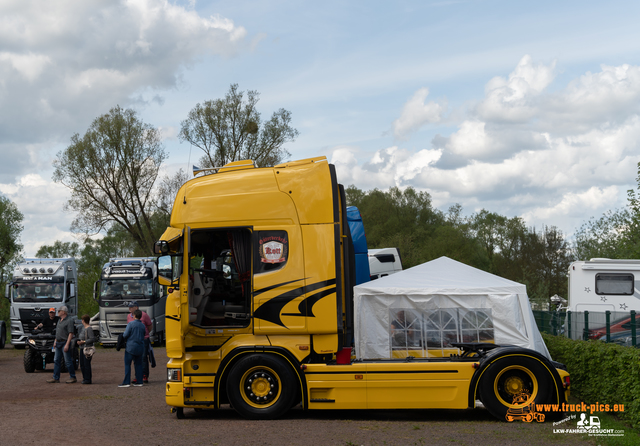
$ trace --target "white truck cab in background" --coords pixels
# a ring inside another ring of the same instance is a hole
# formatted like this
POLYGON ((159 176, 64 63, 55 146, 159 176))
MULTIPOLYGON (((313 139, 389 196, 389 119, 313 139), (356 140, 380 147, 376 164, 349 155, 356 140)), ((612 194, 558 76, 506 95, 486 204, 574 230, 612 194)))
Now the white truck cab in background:
POLYGON ((371 280, 377 279, 397 272, 402 271, 402 264, 400 254, 397 248, 384 248, 380 249, 369 249, 368 252, 370 271, 370 276, 371 280))
POLYGON ((6 296, 10 301, 11 344, 18 348, 24 348, 33 329, 48 316, 49 309, 53 307, 56 311, 63 306, 68 306, 68 316, 76 319, 78 308, 77 283, 77 267, 74 258, 67 258, 55 259, 44 258, 40 259, 27 259, 17 265, 14 269, 10 283, 6 287, 6 296))

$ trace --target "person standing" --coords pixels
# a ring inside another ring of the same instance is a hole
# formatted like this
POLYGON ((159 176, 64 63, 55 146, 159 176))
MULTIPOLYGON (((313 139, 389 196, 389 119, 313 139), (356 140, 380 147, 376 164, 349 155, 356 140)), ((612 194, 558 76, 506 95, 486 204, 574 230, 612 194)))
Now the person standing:
POLYGON ((79 355, 80 365, 83 377, 81 384, 92 384, 92 376, 91 363, 92 357, 86 357, 84 353, 85 348, 92 347, 94 346, 95 339, 93 331, 90 325, 90 318, 88 314, 86 314, 81 317, 83 327, 80 331, 78 337, 78 344, 81 350, 79 355))
MULTIPOLYGON (((149 372, 150 372, 149 365, 150 336, 150 332, 152 328, 152 322, 150 316, 144 311, 140 310, 142 314, 141 321, 145 327, 144 349, 143 358, 143 382, 148 384, 149 372)), ((137 301, 131 301, 129 304, 129 313, 127 316, 127 323, 133 322, 134 318, 133 313, 140 308, 137 301)), ((132 382, 137 383, 137 379, 132 382)))
POLYGON ((70 375, 70 379, 65 382, 69 384, 77 382, 75 371, 73 356, 73 348, 72 341, 75 331, 74 321, 68 315, 68 306, 63 306, 59 308, 58 313, 60 319, 57 325, 56 334, 56 338, 54 342, 54 351, 55 349, 53 378, 46 381, 49 383, 59 383, 62 360, 64 358, 67 369, 70 375))
POLYGON ((145 326, 141 321, 142 313, 138 308, 133 312, 134 320, 127 325, 123 337, 126 342, 124 361, 125 365, 125 376, 123 382, 119 387, 130 387, 131 383, 131 362, 134 362, 136 381, 133 386, 143 386, 143 370, 142 359, 144 352, 144 346, 145 326))

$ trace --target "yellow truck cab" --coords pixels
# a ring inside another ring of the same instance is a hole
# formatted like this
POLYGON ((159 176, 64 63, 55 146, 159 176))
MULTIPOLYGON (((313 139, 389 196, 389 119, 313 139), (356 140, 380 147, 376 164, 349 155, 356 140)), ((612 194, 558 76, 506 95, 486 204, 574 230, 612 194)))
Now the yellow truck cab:
POLYGON ((257 168, 252 161, 237 161, 186 182, 176 196, 169 227, 155 246, 161 283, 170 287, 166 307, 166 350, 169 358, 165 400, 182 419, 185 408, 215 408, 228 403, 246 419, 273 419, 282 415, 299 402, 304 409, 470 408, 480 399, 495 416, 504 420, 515 394, 527 391, 533 404, 563 404, 568 392, 568 374, 560 365, 531 350, 487 344, 458 344, 452 356, 435 358, 390 358, 374 360, 354 360, 351 349, 354 339, 353 318, 354 259, 347 222, 344 189, 338 184, 335 169, 322 157, 284 163, 270 168, 257 168))

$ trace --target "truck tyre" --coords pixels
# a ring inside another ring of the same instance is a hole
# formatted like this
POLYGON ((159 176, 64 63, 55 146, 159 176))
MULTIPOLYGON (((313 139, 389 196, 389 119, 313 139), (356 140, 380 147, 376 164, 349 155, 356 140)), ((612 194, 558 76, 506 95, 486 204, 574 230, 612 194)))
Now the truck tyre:
POLYGON ((164 332, 158 332, 156 335, 156 339, 154 343, 153 344, 154 348, 156 346, 160 346, 163 344, 164 338, 164 332))
POLYGON ((3 322, 1 323, 0 324, 0 349, 4 349, 6 341, 6 326, 3 322))
POLYGON ((479 384, 479 396, 483 404, 492 415, 501 420, 506 420, 508 408, 520 408, 534 404, 530 409, 535 412, 536 404, 549 404, 552 400, 554 393, 553 378, 549 371, 541 361, 530 357, 520 356, 508 356, 498 359, 485 370, 479 384), (519 402, 514 403, 514 397, 528 395, 521 398, 519 402))
POLYGON ((243 417, 249 419, 277 419, 291 408, 296 394, 295 384, 298 380, 290 366, 283 360, 275 356, 264 354, 251 354, 243 357, 233 366, 229 373, 227 383, 227 392, 230 404, 243 417))
POLYGON ((29 349, 27 349, 24 354, 23 361, 24 369, 26 373, 32 373, 35 371, 36 367, 37 355, 33 354, 33 350, 29 349))

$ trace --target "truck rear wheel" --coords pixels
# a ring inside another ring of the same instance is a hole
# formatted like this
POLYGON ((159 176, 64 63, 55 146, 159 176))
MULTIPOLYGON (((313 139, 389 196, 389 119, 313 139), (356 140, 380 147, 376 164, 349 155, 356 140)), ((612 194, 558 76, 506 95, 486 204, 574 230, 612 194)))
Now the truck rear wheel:
POLYGON ((549 371, 538 359, 522 356, 507 356, 497 360, 486 369, 479 384, 479 393, 480 399, 489 412, 497 418, 501 420, 509 419, 510 410, 520 411, 528 406, 531 413, 531 421, 535 415, 537 404, 548 404, 552 401, 553 393, 553 379, 549 371))
POLYGON ((26 373, 32 373, 35 371, 36 367, 36 362, 38 359, 37 355, 34 354, 33 350, 29 349, 27 349, 24 354, 23 361, 24 369, 26 373))
POLYGON ((263 354, 247 355, 238 361, 231 369, 227 382, 227 392, 229 400, 232 406, 239 414, 248 419, 275 419, 281 416, 291 408, 296 392, 295 384, 298 380, 291 368, 282 360, 274 356, 263 354))

